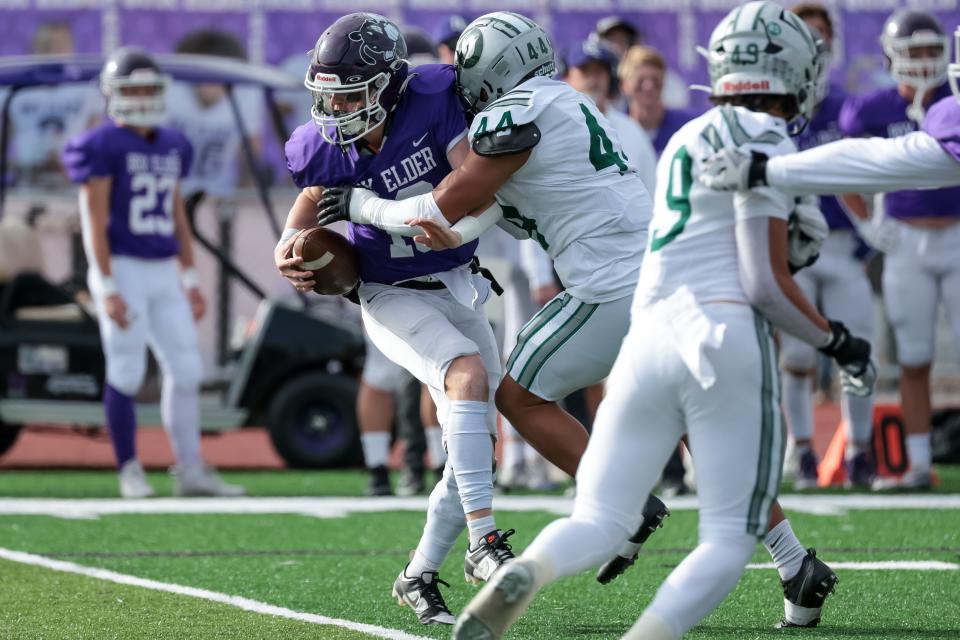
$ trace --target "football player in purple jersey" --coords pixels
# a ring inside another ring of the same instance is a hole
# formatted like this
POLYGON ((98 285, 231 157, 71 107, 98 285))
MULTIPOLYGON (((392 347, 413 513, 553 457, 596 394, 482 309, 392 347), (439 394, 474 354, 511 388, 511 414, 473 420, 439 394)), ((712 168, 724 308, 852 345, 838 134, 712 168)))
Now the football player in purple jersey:
MULTIPOLYGON (((438 589, 438 569, 466 524, 470 533, 464 568, 466 579, 478 583, 514 557, 506 540, 513 531, 501 532, 495 524, 492 507, 495 412, 492 395, 501 377, 498 349, 483 307, 491 286, 472 266, 476 240, 453 250, 426 251, 407 237, 371 226, 350 223, 347 235, 357 251, 361 283, 357 292, 367 335, 385 355, 405 368, 427 385, 437 406, 449 457, 444 476, 430 496, 427 525, 413 558, 394 583, 393 594, 401 604, 411 605, 422 624, 453 624, 454 620, 438 589)), ((388 199, 400 199, 429 192, 467 155, 466 121, 456 93, 453 67, 445 65, 424 65, 408 69, 406 44, 397 26, 381 15, 354 12, 337 20, 318 39, 305 82, 314 99, 313 120, 296 129, 285 147, 289 171, 302 191, 289 214, 283 236, 274 253, 279 271, 303 292, 312 289, 311 273, 302 269, 300 260, 291 257, 291 239, 298 229, 316 226, 317 202, 340 187, 361 185, 388 199)))
POLYGON ((106 363, 105 414, 120 473, 120 492, 125 497, 146 497, 154 495, 135 453, 136 424, 134 400, 146 373, 146 349, 149 344, 163 371, 161 413, 177 462, 173 470, 177 495, 242 496, 243 488, 224 483, 201 458, 198 401, 202 370, 194 322, 204 314, 205 305, 194 264, 191 233, 180 192, 180 180, 188 173, 192 157, 192 148, 180 132, 158 126, 165 116, 164 91, 168 81, 149 54, 136 48, 121 48, 108 58, 99 81, 107 102, 107 119, 103 124, 68 141, 62 159, 70 179, 80 185, 80 205, 85 250, 89 261, 88 283, 97 308, 106 363))
MULTIPOLYGON (((929 430, 931 409, 929 387, 934 348, 934 329, 939 302, 946 306, 955 344, 960 344, 960 263, 956 258, 960 249, 960 189, 941 188, 960 185, 960 59, 945 70, 954 96, 943 97, 929 108, 920 130, 898 136, 847 139, 774 160, 722 151, 708 161, 712 168, 700 179, 708 186, 721 189, 740 189, 768 185, 806 194, 891 192, 886 197, 886 214, 895 220, 887 223, 893 233, 884 232, 888 246, 884 275, 884 294, 888 317, 894 329, 901 368, 901 396, 908 435, 907 444, 910 469, 902 477, 876 480, 874 488, 927 488, 931 484, 929 430), (904 189, 929 189, 925 191, 896 191, 904 189)), ((885 136, 888 131, 865 129, 866 133, 885 136)), ((954 37, 960 50, 960 28, 954 37)), ((858 229, 870 229, 870 224, 859 224, 858 229)))
MULTIPOLYGON (((870 337, 874 333, 871 289, 859 253, 861 244, 852 222, 834 196, 825 196, 819 199, 819 206, 830 229, 817 262, 793 276, 809 299, 818 302, 819 307, 828 317, 840 319, 855 335, 870 337)), ((816 365, 816 350, 788 333, 781 336, 783 380, 783 404, 791 434, 795 442, 798 461, 794 482, 794 489, 809 489, 817 486, 818 460, 811 443, 813 433, 812 386, 816 365)), ((869 488, 875 474, 870 443, 872 432, 872 396, 860 397, 844 392, 841 401, 841 409, 848 433, 848 444, 846 452, 848 484, 869 488)), ((843 138, 839 123, 841 109, 846 96, 841 86, 829 83, 829 74, 825 72, 821 77, 816 113, 802 134, 795 139, 799 151, 843 138)), ((822 37, 824 59, 829 60, 834 28, 827 8, 817 3, 796 5, 792 10, 822 37)))

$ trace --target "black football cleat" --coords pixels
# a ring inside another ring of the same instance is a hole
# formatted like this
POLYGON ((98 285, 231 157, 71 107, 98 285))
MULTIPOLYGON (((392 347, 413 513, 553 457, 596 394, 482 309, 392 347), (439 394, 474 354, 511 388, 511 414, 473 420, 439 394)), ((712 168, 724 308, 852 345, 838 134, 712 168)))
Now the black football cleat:
POLYGON ((408 577, 404 569, 393 584, 392 595, 400 606, 410 606, 417 616, 420 623, 424 625, 451 625, 455 624, 455 618, 449 610, 439 590, 439 585, 451 586, 440 578, 438 572, 424 572, 420 576, 408 577))
POLYGON ((816 551, 812 548, 807 550, 800 569, 794 577, 783 582, 785 617, 775 626, 779 628, 800 627, 816 627, 821 619, 821 612, 825 599, 834 589, 839 580, 836 574, 827 564, 816 558, 816 551))
POLYGON ((468 548, 464 562, 464 576, 466 581, 474 585, 479 585, 483 582, 488 581, 495 571, 504 564, 515 559, 511 545, 505 541, 516 532, 513 528, 501 533, 498 529, 485 535, 479 545, 474 549, 468 548))
POLYGON ((390 482, 389 471, 386 466, 382 465, 369 469, 370 476, 366 494, 372 497, 393 496, 393 491, 390 482))
POLYGON ((638 530, 623 546, 617 556, 601 566, 597 574, 597 580, 602 584, 607 584, 623 573, 635 563, 640 549, 649 537, 659 528, 663 526, 664 519, 670 515, 670 511, 660 499, 651 494, 648 499, 642 511, 643 519, 638 530))

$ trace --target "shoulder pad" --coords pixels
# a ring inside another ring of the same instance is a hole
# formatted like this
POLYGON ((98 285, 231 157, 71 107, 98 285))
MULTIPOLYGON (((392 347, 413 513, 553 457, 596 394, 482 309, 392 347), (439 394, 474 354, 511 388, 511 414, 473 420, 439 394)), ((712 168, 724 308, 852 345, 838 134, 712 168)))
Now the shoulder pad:
POLYGON ((483 133, 472 141, 472 148, 475 153, 481 156, 495 156, 512 154, 531 149, 539 143, 541 136, 539 128, 532 122, 497 131, 490 131, 483 133))

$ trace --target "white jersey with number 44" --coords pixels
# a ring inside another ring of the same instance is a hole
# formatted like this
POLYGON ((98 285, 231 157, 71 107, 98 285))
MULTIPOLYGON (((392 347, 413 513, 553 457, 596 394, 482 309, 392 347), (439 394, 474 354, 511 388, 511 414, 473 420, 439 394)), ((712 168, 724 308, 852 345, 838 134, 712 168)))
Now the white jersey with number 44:
POLYGON ((771 156, 793 153, 797 149, 787 134, 785 120, 741 107, 721 106, 713 109, 686 124, 670 139, 658 163, 656 193, 648 246, 634 301, 635 308, 643 307, 670 296, 685 285, 699 302, 733 301, 748 304, 740 282, 735 231, 736 220, 762 216, 786 219, 795 207, 794 198, 774 188, 766 187, 735 193, 710 190, 698 181, 703 160, 722 148, 737 147, 747 152, 758 151, 771 156))
POLYGON ((547 251, 562 282, 569 294, 587 303, 605 302, 631 295, 636 285, 652 208, 652 202, 635 167, 622 151, 616 132, 591 99, 562 82, 538 77, 525 82, 502 97, 476 116, 470 129, 471 141, 485 132, 505 131, 511 127, 534 123, 540 132, 540 139, 526 162, 497 192, 497 198, 504 210, 504 220, 522 229, 547 251))

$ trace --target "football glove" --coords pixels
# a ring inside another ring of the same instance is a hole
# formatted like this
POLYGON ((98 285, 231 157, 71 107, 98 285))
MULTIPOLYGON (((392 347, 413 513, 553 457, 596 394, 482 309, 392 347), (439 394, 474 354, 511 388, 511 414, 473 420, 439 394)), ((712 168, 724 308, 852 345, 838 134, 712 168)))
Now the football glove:
POLYGON ((749 153, 734 148, 730 149, 725 148, 704 160, 702 164, 702 171, 698 179, 709 188, 730 191, 746 190, 758 186, 766 186, 766 164, 769 158, 766 154, 754 151, 749 153))
POLYGON ((797 198, 797 206, 788 218, 788 239, 789 255, 788 260, 791 273, 795 273, 802 269, 815 263, 819 256, 820 249, 830 230, 820 209, 818 199, 813 196, 797 198))
POLYGON ((842 322, 830 320, 831 336, 830 342, 819 350, 835 360, 839 366, 841 374, 841 382, 844 392, 857 397, 864 397, 872 394, 877 375, 875 366, 871 359, 871 346, 869 342, 863 339, 852 335, 842 322))
POLYGON ((360 224, 367 224, 361 213, 363 205, 369 198, 377 197, 375 193, 362 187, 344 186, 324 189, 322 198, 317 202, 317 221, 320 226, 326 226, 335 222, 348 220, 360 224))

